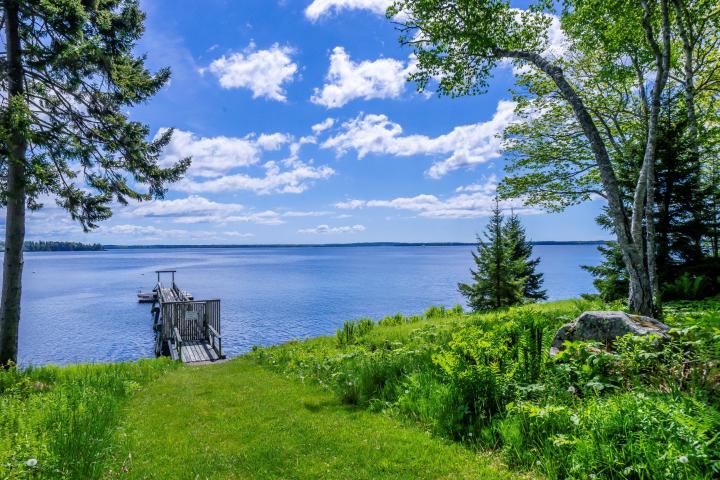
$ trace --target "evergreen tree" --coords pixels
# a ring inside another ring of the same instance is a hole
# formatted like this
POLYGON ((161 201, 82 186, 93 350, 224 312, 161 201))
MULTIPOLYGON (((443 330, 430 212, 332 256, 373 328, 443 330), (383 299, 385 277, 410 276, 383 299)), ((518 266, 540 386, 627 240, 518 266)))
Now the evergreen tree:
POLYGON ((522 302, 525 283, 525 278, 521 276, 523 269, 521 263, 513 258, 513 246, 508 240, 503 229, 504 219, 497 201, 492 216, 485 232, 485 242, 478 236, 477 251, 472 254, 477 269, 471 271, 474 284, 458 284, 459 292, 468 298, 468 306, 474 311, 484 311, 518 304, 522 302))
POLYGON ((504 227, 504 234, 511 250, 511 259, 517 264, 520 269, 518 277, 524 279, 523 294, 524 299, 532 301, 547 300, 546 290, 542 290, 543 278, 543 273, 536 272, 536 268, 540 262, 540 258, 531 259, 533 248, 531 243, 527 240, 525 230, 520 221, 519 217, 513 212, 507 221, 504 227))
MULTIPOLYGON (((711 283, 707 290, 708 294, 717 292, 720 287, 714 280, 720 276, 720 263, 710 258, 711 252, 706 246, 712 235, 711 203, 712 193, 711 185, 703 183, 703 165, 693 154, 692 144, 688 139, 688 124, 685 113, 675 99, 667 98, 663 104, 665 110, 660 123, 657 150, 655 210, 655 228, 658 275, 662 291, 685 274, 691 277, 704 277, 711 283)), ((626 296, 629 285, 626 268, 622 258, 622 254, 616 242, 608 242, 606 246, 598 247, 605 260, 597 266, 584 266, 595 278, 594 284, 604 300, 616 300, 626 296)), ((630 191, 636 180, 630 168, 620 169, 619 182, 624 191, 630 191)), ((598 219, 599 224, 608 229, 611 225, 606 215, 601 215, 598 219)), ((639 160, 640 156, 638 149, 630 149, 629 157, 639 160)))
POLYGON ((2 0, 2 22, 5 45, 0 57, 0 201, 6 210, 2 297, 0 316, 0 365, 13 364, 17 357, 26 209, 40 208, 39 198, 52 198, 86 229, 94 228, 98 222, 110 217, 112 203, 126 204, 129 200, 146 200, 163 197, 167 183, 178 180, 189 166, 189 158, 169 167, 159 164, 160 154, 172 137, 169 130, 151 141, 149 127, 129 118, 129 108, 148 100, 168 82, 170 72, 166 68, 152 74, 145 66, 145 57, 135 55, 136 42, 142 34, 144 17, 137 0, 2 0))
POLYGON ((618 247, 616 242, 608 241, 605 245, 597 247, 604 259, 598 266, 581 266, 581 268, 589 272, 595 278, 593 284, 598 291, 601 299, 605 301, 613 301, 626 299, 629 286, 626 268, 622 258, 622 252, 618 247))

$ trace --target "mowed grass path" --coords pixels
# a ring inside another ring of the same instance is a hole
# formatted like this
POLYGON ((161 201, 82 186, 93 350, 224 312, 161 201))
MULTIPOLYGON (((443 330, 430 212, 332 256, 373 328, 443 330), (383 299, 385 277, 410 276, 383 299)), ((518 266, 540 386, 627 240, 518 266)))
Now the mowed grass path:
POLYGON ((420 478, 503 479, 514 477, 489 457, 475 453, 459 445, 431 437, 421 430, 382 415, 341 405, 330 392, 286 378, 257 365, 248 359, 240 358, 223 364, 182 368, 168 373, 142 390, 130 402, 118 434, 115 454, 108 467, 112 477, 126 478, 189 479, 277 479, 333 478, 337 479, 420 478))

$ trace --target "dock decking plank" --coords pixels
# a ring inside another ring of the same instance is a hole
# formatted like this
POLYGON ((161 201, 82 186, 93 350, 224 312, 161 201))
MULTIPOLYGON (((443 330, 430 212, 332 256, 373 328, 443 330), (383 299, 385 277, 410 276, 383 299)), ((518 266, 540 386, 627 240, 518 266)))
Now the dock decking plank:
POLYGON ((210 361, 215 361, 219 359, 219 357, 212 347, 208 342, 200 341, 190 341, 184 343, 181 350, 181 358, 184 363, 192 363, 210 361))

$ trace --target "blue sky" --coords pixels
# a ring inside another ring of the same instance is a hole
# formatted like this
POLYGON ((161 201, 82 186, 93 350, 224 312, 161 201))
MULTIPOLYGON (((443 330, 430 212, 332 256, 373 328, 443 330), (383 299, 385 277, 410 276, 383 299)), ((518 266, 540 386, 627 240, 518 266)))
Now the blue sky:
MULTIPOLYGON (((172 82, 151 101, 132 110, 131 117, 149 124, 153 133, 172 126, 177 131, 163 161, 193 155, 194 162, 186 179, 171 187, 166 200, 117 208, 114 217, 91 234, 84 234, 58 208, 50 207, 30 217, 28 230, 29 239, 63 239, 124 244, 163 243, 324 243, 380 241, 472 241, 485 224, 496 182, 503 177, 503 159, 497 135, 512 117, 509 89, 514 81, 511 68, 497 68, 490 90, 481 96, 452 99, 420 94, 403 80, 413 67, 409 50, 398 45, 395 27, 380 14, 388 0, 173 0, 143 0, 142 5, 147 14, 146 33, 137 51, 147 54, 150 68, 171 67, 172 82)), ((539 212, 515 202, 506 205, 520 211, 532 240, 588 240, 608 237, 593 221, 602 204, 594 201, 555 215, 539 212)))

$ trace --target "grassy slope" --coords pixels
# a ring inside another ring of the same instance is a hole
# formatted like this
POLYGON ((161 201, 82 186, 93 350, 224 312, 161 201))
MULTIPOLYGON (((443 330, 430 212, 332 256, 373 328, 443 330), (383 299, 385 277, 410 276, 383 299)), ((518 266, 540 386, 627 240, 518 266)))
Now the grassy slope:
POLYGON ((407 478, 484 478, 493 479, 512 478, 511 474, 488 457, 469 451, 461 446, 431 437, 417 428, 405 426, 382 415, 340 405, 331 393, 269 371, 243 357, 227 363, 212 366, 183 368, 169 373, 138 394, 129 404, 128 415, 119 434, 119 448, 110 469, 122 478, 407 478))

